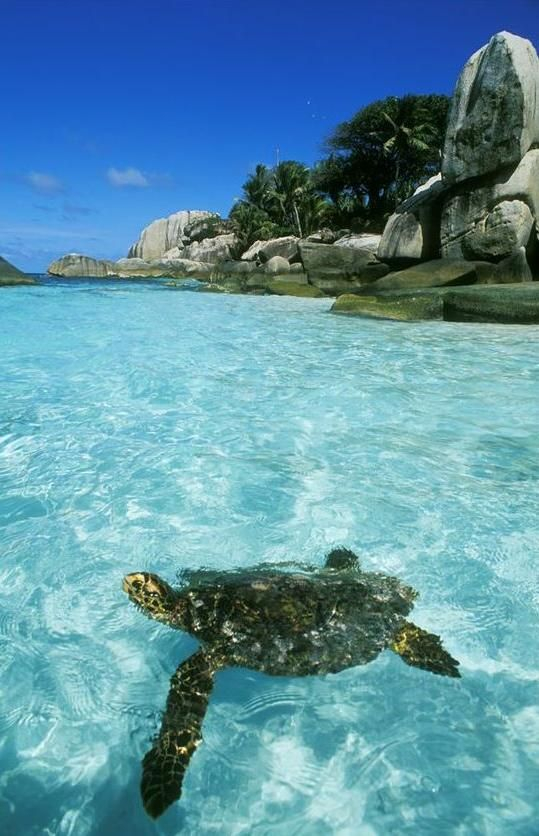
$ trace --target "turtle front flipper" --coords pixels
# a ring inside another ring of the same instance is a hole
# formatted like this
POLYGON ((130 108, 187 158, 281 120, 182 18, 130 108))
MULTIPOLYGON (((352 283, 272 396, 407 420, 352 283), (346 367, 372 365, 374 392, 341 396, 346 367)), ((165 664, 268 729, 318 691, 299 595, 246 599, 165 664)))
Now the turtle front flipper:
POLYGON ((141 792, 144 808, 151 817, 157 818, 175 801, 180 798, 183 779, 191 757, 202 739, 201 727, 213 685, 214 677, 217 666, 212 658, 201 649, 192 655, 179 666, 173 675, 160 731, 153 747, 145 756, 142 763, 143 769, 141 792))
POLYGON ((439 636, 428 632, 405 620, 389 647, 401 657, 406 664, 424 669, 436 674, 454 677, 461 677, 458 668, 460 663, 452 657, 443 647, 439 636))

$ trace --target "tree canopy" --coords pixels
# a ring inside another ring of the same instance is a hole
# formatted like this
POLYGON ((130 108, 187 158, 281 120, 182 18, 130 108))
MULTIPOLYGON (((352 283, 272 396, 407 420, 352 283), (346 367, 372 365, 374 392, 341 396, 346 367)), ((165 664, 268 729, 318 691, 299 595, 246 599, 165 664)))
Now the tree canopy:
POLYGON ((262 240, 277 236, 292 234, 302 237, 319 228, 324 221, 324 216, 328 208, 327 201, 317 193, 313 185, 309 168, 300 162, 289 160, 280 163, 272 168, 259 164, 243 185, 243 197, 235 204, 230 213, 230 218, 241 243, 248 246, 257 239, 262 240))
POLYGON ((418 185, 439 170, 450 98, 444 95, 430 94, 387 98, 376 101, 359 110, 352 118, 337 125, 325 144, 326 156, 311 169, 298 161, 286 160, 271 168, 259 163, 243 185, 243 195, 229 213, 241 246, 247 247, 256 240, 291 234, 303 237, 323 226, 382 229, 387 218, 397 204, 410 195, 418 185))
POLYGON ((431 94, 388 98, 376 101, 359 110, 350 120, 340 123, 326 141, 327 157, 314 168, 313 180, 318 190, 329 198, 337 209, 343 205, 346 212, 369 218, 372 223, 378 223, 421 182, 439 170, 449 103, 449 97, 443 95, 431 94))

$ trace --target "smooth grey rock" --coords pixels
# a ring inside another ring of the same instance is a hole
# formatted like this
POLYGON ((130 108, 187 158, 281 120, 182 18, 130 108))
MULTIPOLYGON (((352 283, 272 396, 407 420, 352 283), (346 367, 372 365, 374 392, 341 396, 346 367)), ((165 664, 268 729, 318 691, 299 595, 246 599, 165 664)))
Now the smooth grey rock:
POLYGON ((157 275, 164 276, 169 276, 173 278, 194 278, 203 281, 207 281, 213 276, 214 268, 213 264, 206 262, 202 262, 186 259, 179 259, 171 261, 163 262, 159 261, 150 262, 150 269, 161 270, 157 275))
POLYGON ((298 250, 298 238, 294 236, 286 236, 275 239, 271 239, 266 241, 255 241, 247 251, 242 254, 241 259, 245 261, 251 261, 258 260, 264 263, 275 256, 282 256, 290 261, 297 258, 298 250))
POLYGON ((122 258, 114 262, 109 263, 107 275, 111 277, 127 278, 146 277, 160 277, 165 275, 163 266, 161 262, 147 262, 139 258, 122 258))
POLYGON ((336 246, 347 247, 360 250, 366 250, 376 255, 382 238, 382 234, 362 233, 360 234, 354 234, 339 238, 334 242, 336 246))
POLYGON ((301 241, 299 245, 300 255, 302 263, 311 280, 316 277, 339 275, 348 278, 353 276, 358 277, 367 265, 377 263, 376 257, 367 250, 358 250, 348 247, 339 247, 335 245, 327 245, 301 241))
POLYGON ((140 259, 124 258, 112 263, 109 275, 121 278, 150 278, 167 277, 179 279, 184 278, 196 278, 202 280, 207 280, 212 276, 213 265, 186 259, 171 259, 164 261, 158 259, 147 262, 140 259))
POLYGON ((317 287, 329 296, 336 296, 346 293, 357 292, 362 285, 370 282, 389 272, 389 267, 377 261, 376 257, 370 251, 332 245, 317 244, 305 241, 301 241, 299 245, 303 266, 307 274, 309 283, 317 287))
POLYGON ((501 202, 462 239, 462 251, 466 258, 472 259, 497 260, 508 256, 518 248, 527 246, 534 223, 530 208, 524 202, 517 200, 501 202))
POLYGON ((264 270, 269 276, 285 275, 290 273, 290 265, 287 259, 281 256, 274 256, 268 260, 264 266, 264 270))
POLYGON ((184 248, 182 255, 184 258, 200 262, 217 263, 231 258, 231 249, 235 246, 237 239, 233 233, 229 233, 211 238, 206 238, 200 241, 195 241, 184 248))
POLYGON ((477 275, 474 263, 463 260, 451 260, 438 259, 427 262, 421 263, 407 269, 392 273, 379 279, 361 290, 363 294, 370 294, 384 291, 467 284, 474 284, 477 280, 477 275))
POLYGON ((485 226, 487 217, 497 205, 505 201, 520 201, 528 206, 537 228, 539 216, 539 149, 533 149, 527 153, 513 171, 504 171, 492 176, 487 182, 471 190, 467 184, 459 185, 444 202, 441 215, 441 257, 458 258, 466 255, 466 239, 474 236, 476 229, 481 230, 485 226))
POLYGON ((418 217, 413 213, 404 212, 391 215, 386 224, 378 252, 380 258, 390 263, 408 260, 421 260, 424 250, 424 242, 423 229, 418 217))
POLYGON ((169 261, 178 259, 182 258, 186 247, 182 244, 181 246, 177 246, 172 248, 168 250, 161 256, 158 258, 162 261, 169 261))
POLYGON ((496 265, 495 272, 496 281, 500 284, 522 282, 528 282, 532 280, 532 273, 526 257, 526 251, 524 247, 520 247, 508 257, 496 265))
POLYGON ((159 258, 174 247, 184 248, 185 228, 196 222, 210 217, 214 217, 214 213, 202 210, 182 210, 165 218, 157 219, 144 228, 138 240, 129 248, 128 258, 137 257, 147 261, 159 258))
POLYGON ((380 260, 397 265, 423 260, 432 260, 440 255, 440 216, 443 196, 446 191, 439 173, 417 188, 413 195, 401 204, 393 215, 389 218, 378 246, 377 255, 380 260))
POLYGON ((535 49, 528 40, 507 32, 500 32, 469 59, 459 78, 450 108, 442 162, 443 179, 449 185, 497 171, 505 166, 518 163, 530 148, 539 141, 539 60, 535 49))
POLYGON ((70 278, 80 277, 105 278, 111 274, 111 266, 113 262, 106 260, 100 260, 80 254, 70 253, 52 262, 48 268, 48 273, 52 275, 70 278))

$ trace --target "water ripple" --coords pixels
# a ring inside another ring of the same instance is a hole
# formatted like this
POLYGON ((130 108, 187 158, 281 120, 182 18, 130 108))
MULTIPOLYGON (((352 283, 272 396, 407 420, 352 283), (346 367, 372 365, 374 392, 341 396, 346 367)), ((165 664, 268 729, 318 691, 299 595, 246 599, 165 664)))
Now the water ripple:
POLYGON ((0 749, 0 816, 7 833, 117 834, 119 826, 136 836, 223 833, 263 836, 347 834, 487 833, 491 836, 534 833, 538 758, 539 590, 536 568, 539 441, 537 329, 471 325, 362 322, 328 316, 329 301, 164 292, 150 285, 63 283, 2 295, 0 442, 0 749), (138 797, 140 761, 160 723, 173 669, 193 650, 194 642, 145 618, 130 605, 120 586, 124 573, 144 569, 185 585, 205 573, 265 564, 296 572, 303 563, 320 567, 329 548, 344 544, 358 552, 363 568, 397 575, 421 593, 411 618, 438 635, 461 664, 462 680, 450 681, 407 666, 387 649, 371 664, 332 676, 289 680, 238 669, 219 672, 203 727, 204 739, 187 773, 182 799, 155 825, 145 818, 138 797))

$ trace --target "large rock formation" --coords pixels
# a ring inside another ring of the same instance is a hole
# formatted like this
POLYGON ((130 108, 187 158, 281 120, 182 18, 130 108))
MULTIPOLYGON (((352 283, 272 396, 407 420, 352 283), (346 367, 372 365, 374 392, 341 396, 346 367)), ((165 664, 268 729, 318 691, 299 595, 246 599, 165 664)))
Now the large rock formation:
POLYGON ((394 266, 435 259, 461 259, 491 263, 490 277, 484 269, 474 281, 512 282, 529 280, 533 274, 539 276, 539 59, 533 45, 528 41, 505 31, 496 35, 467 62, 458 81, 450 109, 440 177, 434 178, 400 206, 387 223, 378 251, 378 258, 394 266))
POLYGON ((511 249, 529 244, 533 232, 537 239, 537 220, 539 216, 539 148, 528 152, 514 169, 501 168, 498 172, 477 184, 466 182, 454 188, 444 202, 441 217, 441 252, 444 257, 463 257, 498 259, 509 255, 511 249))
POLYGON ((193 226, 203 220, 219 217, 215 213, 199 210, 184 210, 173 214, 166 218, 157 219, 144 228, 137 242, 130 247, 128 254, 128 258, 140 258, 146 261, 160 258, 169 250, 176 247, 182 249, 190 240, 185 234, 186 229, 193 226))
POLYGON ((17 268, 2 257, 0 255, 0 286, 28 285, 32 284, 36 284, 35 280, 17 268))
POLYGON ((530 41, 507 32, 500 32, 469 59, 460 76, 451 104, 443 154, 442 172, 445 183, 451 184, 498 171, 500 167, 518 164, 522 158, 539 140, 539 58, 530 41))

